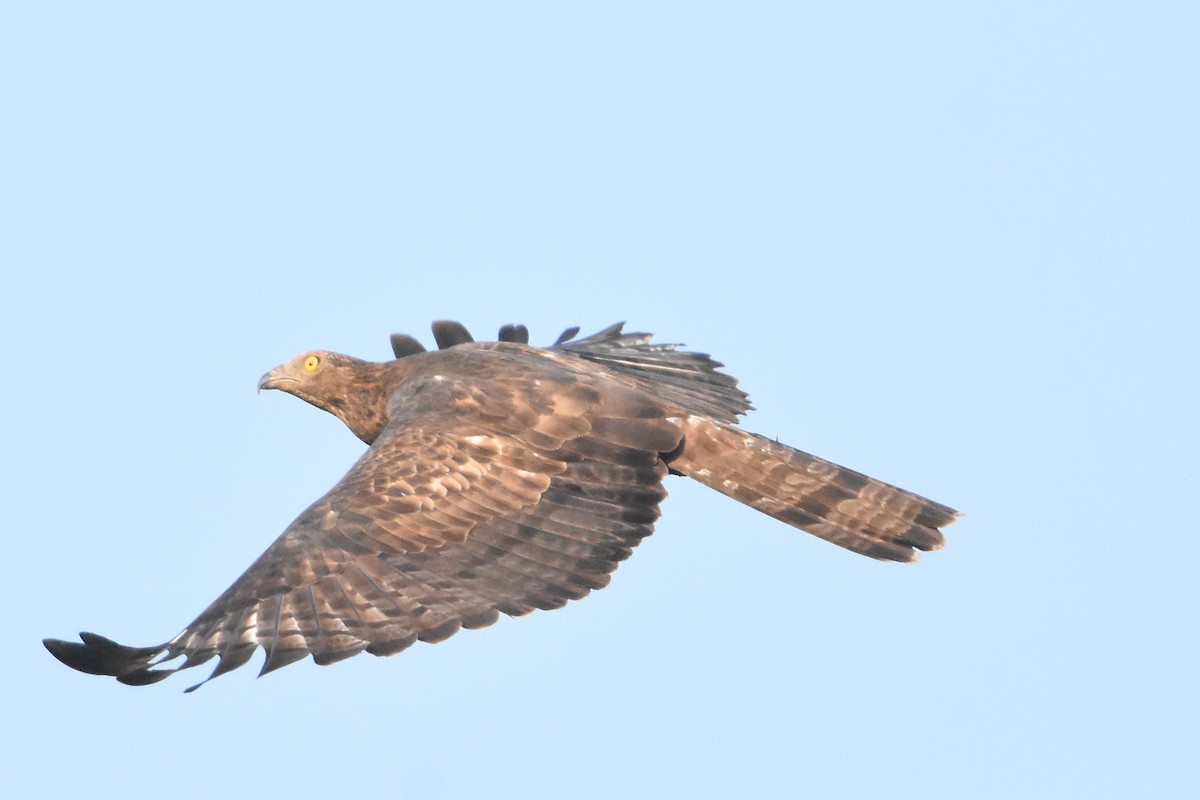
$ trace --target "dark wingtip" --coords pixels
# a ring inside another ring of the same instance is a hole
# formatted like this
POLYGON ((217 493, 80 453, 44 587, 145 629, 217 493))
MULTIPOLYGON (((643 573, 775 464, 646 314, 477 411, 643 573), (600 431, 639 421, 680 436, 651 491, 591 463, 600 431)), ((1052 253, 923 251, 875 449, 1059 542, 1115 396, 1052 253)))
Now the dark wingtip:
POLYGON ((455 321, 439 320, 432 323, 431 327, 439 349, 445 349, 458 345, 473 342, 473 338, 469 332, 462 324, 455 321))
POLYGON ((104 671, 100 663, 95 660, 93 652, 84 645, 78 642, 72 642, 49 638, 43 639, 43 644, 50 653, 63 664, 76 670, 90 674, 111 675, 112 673, 104 671))
POLYGON ((419 353, 425 352, 426 348, 416 339, 410 335, 398 333, 391 335, 390 339, 393 352, 396 358, 400 358, 419 353))
POLYGON ((97 634, 84 632, 80 634, 81 642, 72 642, 48 638, 43 640, 43 644, 52 655, 68 667, 84 673, 115 677, 123 682, 137 684, 154 682, 171 673, 167 672, 150 673, 149 661, 163 650, 163 646, 139 648, 124 646, 97 634))
POLYGON ((572 326, 563 331, 552 346, 560 345, 571 340, 580 332, 580 326, 572 326))
POLYGON ((523 344, 528 344, 529 340, 529 332, 526 326, 522 324, 505 324, 499 329, 498 340, 502 342, 511 342, 523 344))

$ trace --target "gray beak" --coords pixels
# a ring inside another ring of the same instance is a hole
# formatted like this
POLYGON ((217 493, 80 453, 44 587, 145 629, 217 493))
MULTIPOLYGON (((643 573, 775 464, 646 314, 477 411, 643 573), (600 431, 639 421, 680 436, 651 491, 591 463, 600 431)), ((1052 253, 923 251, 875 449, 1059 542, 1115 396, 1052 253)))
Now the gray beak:
POLYGON ((296 382, 296 379, 288 376, 284 373, 284 367, 281 365, 272 369, 263 375, 258 384, 258 391, 260 392, 264 389, 282 389, 286 384, 296 382))

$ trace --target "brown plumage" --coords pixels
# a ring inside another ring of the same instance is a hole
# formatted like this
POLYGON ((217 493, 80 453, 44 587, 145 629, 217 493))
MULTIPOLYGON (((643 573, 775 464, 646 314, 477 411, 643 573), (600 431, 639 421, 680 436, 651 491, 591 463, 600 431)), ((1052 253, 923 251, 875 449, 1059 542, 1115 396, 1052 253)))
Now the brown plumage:
POLYGON ((337 485, 299 516, 236 582, 175 638, 155 647, 131 648, 87 632, 79 643, 45 639, 46 648, 69 667, 140 686, 216 658, 211 678, 245 664, 260 646, 267 652, 262 674, 309 656, 323 665, 363 652, 389 656, 418 641, 439 642, 462 628, 484 628, 499 617, 555 608, 606 585, 613 570, 654 527, 667 473, 682 474, 798 528, 873 558, 907 562, 943 544, 940 528, 956 519, 953 509, 733 426, 749 406, 746 396, 711 357, 651 343, 647 334, 623 333, 620 324, 576 342, 571 328, 550 348, 530 347, 525 326, 504 326, 497 342, 476 342, 457 322, 434 323, 439 351, 428 352, 409 335, 391 337, 396 360, 376 364, 324 351, 302 355, 264 375, 259 387, 287 391, 339 417, 369 448, 337 485))

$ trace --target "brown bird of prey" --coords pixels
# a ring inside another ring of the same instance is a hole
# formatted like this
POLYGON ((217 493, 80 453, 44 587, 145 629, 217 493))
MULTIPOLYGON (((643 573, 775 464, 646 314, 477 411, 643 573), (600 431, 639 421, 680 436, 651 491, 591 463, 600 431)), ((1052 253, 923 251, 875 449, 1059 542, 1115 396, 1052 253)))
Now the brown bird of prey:
POLYGON ((649 334, 623 332, 620 323, 579 341, 570 328, 549 348, 530 347, 525 326, 504 326, 497 342, 476 342, 458 322, 436 322, 432 328, 440 350, 428 352, 410 335, 392 336, 395 359, 377 364, 322 350, 301 355, 263 375, 258 387, 285 391, 339 417, 369 448, 336 485, 300 515, 230 587, 179 634, 160 646, 132 648, 88 632, 77 642, 45 639, 49 652, 76 671, 109 676, 130 685, 148 684, 216 658, 210 679, 244 665, 260 646, 266 651, 261 675, 309 656, 323 666, 357 654, 392 655, 418 641, 439 642, 463 628, 484 628, 499 617, 557 608, 606 585, 616 567, 654 527, 668 474, 687 476, 746 505, 852 551, 878 559, 907 562, 944 544, 939 528, 955 520, 956 510, 734 426, 750 406, 746 395, 710 356, 650 342, 649 334))

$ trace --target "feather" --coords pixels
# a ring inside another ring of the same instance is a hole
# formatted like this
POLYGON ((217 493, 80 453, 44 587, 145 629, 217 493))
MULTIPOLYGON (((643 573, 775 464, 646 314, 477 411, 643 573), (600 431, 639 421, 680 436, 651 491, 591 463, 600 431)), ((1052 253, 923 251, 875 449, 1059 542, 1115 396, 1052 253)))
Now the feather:
POLYGON ((452 321, 441 320, 431 323, 432 330, 439 349, 444 350, 459 345, 474 342, 473 338, 467 329, 459 323, 452 321))
POLYGON ((519 324, 515 325, 511 324, 506 324, 499 329, 498 340, 502 342, 513 342, 523 344, 528 344, 529 340, 529 333, 526 326, 519 324))
POLYGON ((390 340, 393 352, 396 358, 403 358, 410 355, 426 352, 426 348, 416 339, 408 334, 397 333, 391 335, 390 340))

